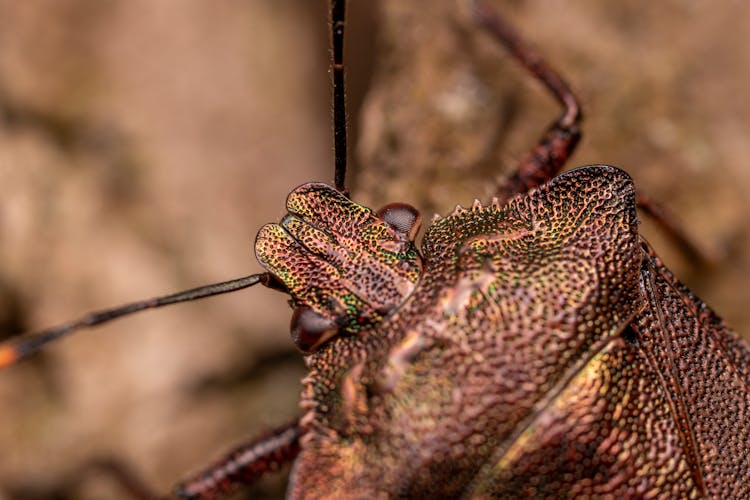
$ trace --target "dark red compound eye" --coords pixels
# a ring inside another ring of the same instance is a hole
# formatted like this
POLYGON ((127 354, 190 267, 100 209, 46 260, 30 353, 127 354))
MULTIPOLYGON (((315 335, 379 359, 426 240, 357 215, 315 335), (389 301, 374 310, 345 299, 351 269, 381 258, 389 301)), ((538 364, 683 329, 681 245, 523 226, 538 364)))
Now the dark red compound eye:
POLYGON ((299 306, 294 311, 291 321, 290 327, 292 339, 299 350, 307 354, 314 352, 320 346, 338 333, 339 329, 335 322, 319 313, 307 306, 299 306))
POLYGON ((395 230, 407 236, 409 240, 413 240, 421 224, 421 215, 419 211, 410 205, 403 203, 391 203, 381 208, 377 213, 380 218, 395 230))

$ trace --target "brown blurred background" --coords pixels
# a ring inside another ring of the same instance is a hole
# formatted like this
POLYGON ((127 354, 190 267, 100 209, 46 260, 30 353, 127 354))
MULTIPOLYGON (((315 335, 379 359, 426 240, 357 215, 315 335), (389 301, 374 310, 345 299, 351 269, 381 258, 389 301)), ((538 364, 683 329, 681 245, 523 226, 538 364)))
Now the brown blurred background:
MULTIPOLYGON (((89 310, 259 271, 251 250, 257 228, 282 216, 286 193, 301 182, 332 178, 327 69, 327 24, 324 0, 227 1, 65 0, 30 2, 0 0, 0 313, 4 334, 50 326, 89 310)), ((750 101, 744 97, 750 82, 750 13, 741 2, 627 1, 606 4, 593 0, 517 0, 495 3, 568 79, 586 107, 585 137, 570 166, 606 162, 628 170, 642 189, 680 215, 690 235, 715 261, 705 268, 692 264, 646 221, 643 232, 679 275, 740 332, 750 332, 749 268, 750 141, 750 101)), ((289 310, 281 294, 258 289, 147 314, 67 339, 33 359, 0 374, 0 499, 50 494, 88 458, 107 455, 125 459, 162 491, 243 439, 295 415, 303 364, 288 338, 289 310)), ((347 52, 355 171, 350 185, 355 199, 373 207, 397 200, 415 204, 426 217, 490 195, 494 181, 530 147, 559 109, 488 37, 474 29, 459 1, 418 2, 353 0, 350 10, 347 52)), ((107 479, 93 478, 69 492, 75 498, 112 498, 121 494, 107 479)), ((277 496, 283 476, 252 493, 277 496)))

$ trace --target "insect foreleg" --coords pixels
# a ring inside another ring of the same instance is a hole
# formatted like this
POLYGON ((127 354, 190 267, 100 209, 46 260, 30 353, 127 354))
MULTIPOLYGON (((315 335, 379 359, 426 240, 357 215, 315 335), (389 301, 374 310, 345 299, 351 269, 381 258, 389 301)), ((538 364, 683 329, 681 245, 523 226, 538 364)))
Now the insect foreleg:
POLYGON ((300 448, 299 441, 303 434, 303 430, 297 421, 288 424, 235 449, 218 462, 212 465, 176 487, 173 494, 176 499, 202 499, 222 497, 240 487, 254 482, 267 472, 276 470, 296 458, 300 448))

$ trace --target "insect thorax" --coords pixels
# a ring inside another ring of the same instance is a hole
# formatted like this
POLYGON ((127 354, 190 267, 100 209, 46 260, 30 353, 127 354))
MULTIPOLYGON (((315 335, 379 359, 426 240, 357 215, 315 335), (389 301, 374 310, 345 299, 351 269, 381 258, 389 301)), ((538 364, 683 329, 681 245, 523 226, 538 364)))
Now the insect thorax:
POLYGON ((309 307, 339 325, 338 333, 319 343, 306 360, 311 373, 305 380, 302 405, 308 412, 302 421, 308 430, 293 488, 311 487, 305 483, 323 472, 332 485, 361 484, 363 494, 379 491, 399 491, 403 484, 420 491, 462 491, 543 397, 580 363, 621 331, 639 306, 638 284, 640 253, 632 180, 625 173, 611 167, 592 167, 570 172, 502 206, 495 204, 456 210, 427 229, 422 246, 423 258, 411 240, 397 233, 368 209, 358 206, 330 188, 308 184, 293 192, 287 204, 291 215, 261 231, 256 248, 260 261, 287 286, 297 306, 309 307), (418 478, 437 468, 453 483, 429 486, 418 478), (354 295, 355 314, 343 314, 339 307, 354 295), (373 269, 361 268, 367 262, 377 262, 373 269), (364 246, 368 259, 357 257, 364 246))

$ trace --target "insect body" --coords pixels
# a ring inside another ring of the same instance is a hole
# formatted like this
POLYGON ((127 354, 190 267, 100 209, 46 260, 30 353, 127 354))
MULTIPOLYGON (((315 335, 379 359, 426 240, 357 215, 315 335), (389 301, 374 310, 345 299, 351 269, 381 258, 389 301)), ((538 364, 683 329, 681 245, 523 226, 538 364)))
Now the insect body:
MULTIPOLYGON (((746 495, 750 434, 748 379, 750 350, 671 275, 637 234, 634 185, 624 171, 596 165, 569 172, 503 206, 496 204, 458 210, 430 226, 424 238, 422 271, 413 292, 407 286, 403 301, 383 323, 352 332, 347 321, 306 359, 310 370, 303 394, 305 436, 292 480, 292 496, 373 497, 378 495, 500 497, 526 495, 547 497, 602 494, 741 497, 746 495), (326 477, 325 491, 321 492, 320 476, 326 477)), ((256 248, 263 263, 290 288, 297 307, 340 310, 334 299, 320 307, 320 287, 306 286, 294 293, 296 280, 315 279, 300 262, 319 260, 318 266, 341 270, 341 283, 351 283, 336 254, 320 250, 323 238, 306 240, 298 229, 285 225, 289 232, 261 231, 256 248), (290 251, 265 252, 293 243, 290 251)), ((336 223, 352 219, 334 213, 342 208, 339 200, 306 212, 309 221, 334 239, 345 237, 336 223)), ((299 197, 311 196, 309 186, 293 193, 288 208, 300 214, 299 197)), ((360 217, 353 227, 365 234, 372 223, 360 217)), ((378 282, 378 275, 359 282, 378 282)), ((389 234, 381 242, 395 241, 389 234)))
MULTIPOLYGON (((726 470, 746 470, 741 457, 701 450, 742 448, 742 433, 715 447, 701 432, 715 438, 712 422, 700 418, 706 390, 695 393, 695 413, 685 402, 686 394, 706 381, 687 381, 666 340, 647 338, 653 332, 669 333, 677 317, 688 327, 679 332, 701 332, 714 339, 728 356, 709 363, 728 384, 723 390, 733 409, 718 424, 743 429, 742 367, 747 365, 743 349, 672 277, 638 240, 635 230, 633 187, 626 174, 606 166, 572 172, 511 201, 459 210, 429 227, 421 256, 414 253, 412 227, 415 219, 400 225, 383 213, 382 219, 344 199, 331 188, 317 188, 324 202, 313 217, 291 199, 290 214, 275 233, 261 232, 256 249, 261 259, 292 294, 296 305, 297 344, 310 354, 311 369, 303 400, 308 416, 276 437, 280 450, 303 435, 291 492, 300 495, 397 493, 499 495, 510 492, 559 494, 565 486, 572 493, 641 492, 660 482, 684 490, 653 489, 664 494, 690 491, 724 493, 726 470), (329 243, 349 238, 357 250, 371 251, 380 268, 341 265, 350 255, 329 243), (661 469, 632 457, 640 443, 652 443, 657 434, 670 446, 652 452, 671 457, 661 469), (333 217, 324 225, 326 213, 344 206, 356 211, 354 234, 342 235, 335 225, 346 217, 333 217), (305 260, 335 267, 339 275, 315 275, 305 260), (384 276, 401 276, 400 285, 381 295, 384 276), (593 414, 617 423, 611 427, 590 423, 593 414), (528 350, 542 355, 527 362, 528 350), (660 384, 646 385, 653 377, 661 377, 660 384), (608 388, 605 399, 595 396, 608 388), (330 482, 321 486, 321 474, 330 482)), ((715 345, 702 360, 713 360, 715 345)), ((683 343, 695 338, 687 334, 678 340, 683 343)), ((294 192, 300 199, 309 187, 294 192)))

